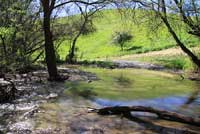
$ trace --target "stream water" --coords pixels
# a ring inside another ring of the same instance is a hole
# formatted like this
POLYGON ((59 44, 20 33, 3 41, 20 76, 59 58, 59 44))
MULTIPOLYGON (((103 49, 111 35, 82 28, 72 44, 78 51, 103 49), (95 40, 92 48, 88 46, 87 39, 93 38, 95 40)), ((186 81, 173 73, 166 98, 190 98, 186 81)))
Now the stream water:
MULTIPOLYGON (((30 101, 23 104, 18 104, 14 105, 19 109, 12 110, 13 105, 9 105, 11 114, 5 114, 0 115, 0 129, 5 132, 18 133, 25 133, 50 134, 52 133, 63 134, 130 134, 169 133, 200 133, 200 128, 180 123, 161 120, 150 114, 146 113, 132 113, 136 115, 153 120, 153 124, 143 123, 137 121, 131 121, 125 118, 114 116, 100 116, 94 113, 88 113, 88 108, 100 108, 106 106, 136 106, 140 105, 145 106, 149 106, 165 110, 173 111, 200 119, 200 112, 199 83, 185 79, 183 81, 178 75, 165 72, 143 70, 141 69, 116 69, 112 70, 108 69, 92 68, 81 68, 82 70, 94 73, 97 75, 98 80, 90 80, 89 76, 88 79, 83 81, 71 81, 64 84, 62 83, 41 84, 35 88, 35 92, 30 99, 30 101), (35 107, 40 108, 33 115, 22 118, 20 117, 27 111, 35 107), (46 99, 53 94, 58 94, 58 97, 44 100, 44 95, 46 99)), ((5 109, 6 105, 0 105, 0 109, 5 109)))

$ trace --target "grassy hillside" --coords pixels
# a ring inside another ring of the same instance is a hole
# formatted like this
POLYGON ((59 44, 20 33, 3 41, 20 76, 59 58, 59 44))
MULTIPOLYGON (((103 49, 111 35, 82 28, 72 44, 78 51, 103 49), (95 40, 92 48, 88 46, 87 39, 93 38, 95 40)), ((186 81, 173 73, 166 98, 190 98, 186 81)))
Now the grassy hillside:
MULTIPOLYGON (((174 41, 170 35, 165 27, 160 28, 157 33, 153 33, 149 31, 148 24, 147 22, 143 23, 135 24, 133 23, 133 19, 129 16, 121 17, 117 10, 104 10, 94 19, 94 24, 97 29, 97 31, 91 34, 82 36, 78 39, 77 44, 78 50, 77 57, 81 60, 93 60, 97 58, 104 58, 112 56, 118 56, 122 55, 138 53, 142 53, 150 51, 159 50, 174 47, 176 43, 174 41), (117 31, 122 31, 124 30, 128 30, 133 34, 133 39, 125 44, 126 47, 124 51, 121 51, 120 47, 112 43, 112 35, 117 31)), ((188 46, 194 46, 198 45, 199 40, 187 34, 184 29, 178 28, 177 32, 183 41, 185 41, 188 46)), ((59 55, 63 60, 68 52, 69 46, 69 41, 64 41, 59 49, 59 55)), ((143 13, 138 10, 139 15, 137 17, 141 17, 143 13)), ((145 19, 141 20, 144 21, 145 19)))

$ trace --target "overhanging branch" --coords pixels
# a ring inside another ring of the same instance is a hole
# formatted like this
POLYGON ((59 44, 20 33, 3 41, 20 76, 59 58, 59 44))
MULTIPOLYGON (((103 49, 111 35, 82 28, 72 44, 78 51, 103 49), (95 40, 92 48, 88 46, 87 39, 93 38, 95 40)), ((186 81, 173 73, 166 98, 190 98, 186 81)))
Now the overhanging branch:
POLYGON ((56 5, 52 8, 54 9, 59 7, 62 6, 63 6, 70 3, 76 3, 74 2, 78 3, 81 3, 87 5, 89 5, 102 4, 106 2, 109 2, 109 0, 99 0, 92 2, 88 2, 80 0, 70 0, 56 5))

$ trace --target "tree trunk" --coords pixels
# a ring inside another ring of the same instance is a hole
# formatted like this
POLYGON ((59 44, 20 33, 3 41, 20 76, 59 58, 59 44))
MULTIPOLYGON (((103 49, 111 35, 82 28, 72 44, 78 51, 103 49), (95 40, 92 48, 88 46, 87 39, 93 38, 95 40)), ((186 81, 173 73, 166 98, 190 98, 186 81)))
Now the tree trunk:
POLYGON ((190 51, 179 39, 175 32, 170 25, 167 19, 163 17, 161 17, 166 26, 171 34, 175 40, 178 46, 180 46, 183 51, 187 54, 196 65, 200 68, 200 61, 197 56, 190 51))
MULTIPOLYGON (((4 57, 5 57, 5 59, 7 58, 7 48, 6 48, 5 39, 2 36, 0 36, 1 40, 2 40, 2 45, 3 45, 3 53, 4 53, 4 57)), ((7 61, 5 60, 5 61, 7 61)))
POLYGON ((43 5, 44 15, 43 25, 45 40, 45 56, 48 70, 49 76, 49 80, 57 80, 59 77, 57 70, 56 61, 55 51, 53 42, 51 30, 50 25, 50 20, 51 12, 49 8, 49 6, 50 5, 47 4, 43 5))
POLYGON ((4 60, 5 64, 9 63, 9 58, 7 58, 7 54, 8 56, 7 52, 7 48, 5 42, 5 38, 1 36, 0 37, 2 41, 3 49, 3 53, 1 53, 5 55, 2 55, 4 60))
POLYGON ((160 5, 158 5, 160 9, 161 7, 162 11, 156 11, 166 26, 171 35, 172 35, 178 46, 180 46, 180 47, 183 51, 184 52, 190 57, 194 64, 195 63, 200 69, 200 59, 191 51, 183 44, 179 38, 176 33, 171 26, 168 20, 167 14, 166 3, 165 5, 165 0, 158 1, 160 2, 160 5))
POLYGON ((70 49, 69 54, 66 59, 67 62, 73 64, 75 62, 74 59, 73 60, 75 53, 74 55, 75 51, 75 48, 76 42, 79 36, 76 36, 72 42, 71 48, 70 49))
POLYGON ((84 29, 88 20, 87 16, 84 16, 84 21, 80 28, 79 32, 78 33, 75 37, 72 42, 72 45, 70 49, 69 54, 66 58, 66 61, 69 63, 74 63, 74 59, 73 59, 75 55, 74 52, 75 54, 75 49, 76 43, 78 39, 82 33, 82 32, 84 29))

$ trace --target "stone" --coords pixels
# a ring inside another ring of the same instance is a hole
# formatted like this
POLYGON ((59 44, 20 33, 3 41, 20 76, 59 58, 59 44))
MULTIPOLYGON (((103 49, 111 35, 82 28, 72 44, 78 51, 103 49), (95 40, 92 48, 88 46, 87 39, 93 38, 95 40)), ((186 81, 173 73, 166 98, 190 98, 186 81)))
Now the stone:
POLYGON ((58 97, 58 94, 54 93, 50 93, 46 98, 47 99, 54 99, 58 97))
POLYGON ((9 101, 15 98, 16 89, 12 83, 8 81, 1 79, 0 82, 0 103, 4 102, 9 101))

